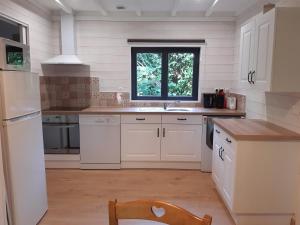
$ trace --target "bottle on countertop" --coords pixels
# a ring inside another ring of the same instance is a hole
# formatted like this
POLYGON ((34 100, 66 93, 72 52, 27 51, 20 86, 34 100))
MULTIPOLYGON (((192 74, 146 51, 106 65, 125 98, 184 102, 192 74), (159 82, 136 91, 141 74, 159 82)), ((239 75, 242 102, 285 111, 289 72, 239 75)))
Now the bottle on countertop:
POLYGON ((225 94, 223 89, 216 89, 216 108, 222 109, 223 107, 224 109, 225 94))

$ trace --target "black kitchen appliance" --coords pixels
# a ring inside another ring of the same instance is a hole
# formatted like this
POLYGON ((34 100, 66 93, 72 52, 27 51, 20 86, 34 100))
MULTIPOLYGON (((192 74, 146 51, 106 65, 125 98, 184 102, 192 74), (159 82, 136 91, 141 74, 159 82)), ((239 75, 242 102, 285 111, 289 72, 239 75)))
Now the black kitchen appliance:
POLYGON ((43 133, 45 150, 45 154, 80 154, 80 147, 79 124, 79 115, 43 115, 43 133))
POLYGON ((215 102, 216 94, 214 93, 204 93, 203 96, 203 102, 204 108, 211 108, 215 107, 215 102))

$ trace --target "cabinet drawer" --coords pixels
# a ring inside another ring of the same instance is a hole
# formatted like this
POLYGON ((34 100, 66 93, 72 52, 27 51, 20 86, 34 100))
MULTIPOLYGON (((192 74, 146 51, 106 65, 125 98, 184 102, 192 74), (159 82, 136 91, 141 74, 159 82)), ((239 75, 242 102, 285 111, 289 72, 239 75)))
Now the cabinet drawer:
POLYGON ((235 149, 237 144, 235 140, 229 135, 226 133, 225 133, 221 136, 223 137, 223 141, 224 145, 228 146, 230 149, 235 149))
POLYGON ((122 115, 121 118, 121 123, 126 124, 131 124, 136 123, 141 124, 143 123, 148 124, 157 123, 161 123, 161 115, 157 115, 141 114, 133 114, 131 115, 122 115))
POLYGON ((214 138, 219 138, 217 139, 222 140, 223 138, 224 133, 222 129, 216 125, 214 125, 214 138))
POLYGON ((230 148, 234 149, 236 146, 236 141, 228 134, 218 126, 216 125, 214 125, 214 138, 218 138, 222 143, 222 145, 226 145, 230 148))
POLYGON ((171 124, 202 124, 202 116, 198 115, 193 115, 180 114, 176 115, 162 115, 162 123, 171 124))

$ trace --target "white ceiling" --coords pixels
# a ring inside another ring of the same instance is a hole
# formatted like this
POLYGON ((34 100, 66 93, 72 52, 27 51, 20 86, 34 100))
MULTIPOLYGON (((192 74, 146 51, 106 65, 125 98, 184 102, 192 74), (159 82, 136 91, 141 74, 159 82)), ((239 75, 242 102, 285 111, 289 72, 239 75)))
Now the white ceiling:
MULTIPOLYGON (((28 0, 35 3, 39 4, 46 8, 57 12, 62 9, 56 1, 60 1, 63 5, 77 13, 99 13, 99 15, 104 16, 128 15, 140 17, 147 16, 155 16, 159 14, 172 17, 179 16, 191 17, 204 16, 207 11, 211 11, 212 12, 205 16, 216 16, 230 17, 237 16, 249 8, 254 6, 262 2, 266 2, 266 0, 28 0), (122 6, 126 8, 122 10, 118 10, 116 6, 122 6), (216 1, 215 7, 211 7, 215 1, 216 1)), ((267 0, 267 2, 276 2, 276 0, 267 0)))

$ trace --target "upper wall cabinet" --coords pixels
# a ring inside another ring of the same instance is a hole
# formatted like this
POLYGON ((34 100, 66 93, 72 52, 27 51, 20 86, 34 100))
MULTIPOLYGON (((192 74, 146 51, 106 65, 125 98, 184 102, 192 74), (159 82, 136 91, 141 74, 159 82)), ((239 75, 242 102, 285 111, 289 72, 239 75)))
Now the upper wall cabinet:
POLYGON ((259 14, 253 18, 241 28, 240 68, 241 82, 243 83, 247 83, 254 88, 257 88, 265 91, 280 92, 299 92, 300 90, 299 62, 300 48, 299 39, 300 41, 300 28, 299 24, 300 20, 300 8, 276 8, 264 14, 259 14))

